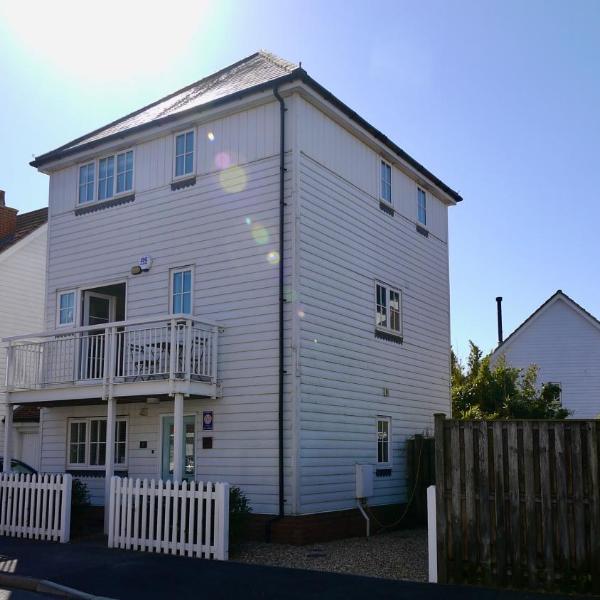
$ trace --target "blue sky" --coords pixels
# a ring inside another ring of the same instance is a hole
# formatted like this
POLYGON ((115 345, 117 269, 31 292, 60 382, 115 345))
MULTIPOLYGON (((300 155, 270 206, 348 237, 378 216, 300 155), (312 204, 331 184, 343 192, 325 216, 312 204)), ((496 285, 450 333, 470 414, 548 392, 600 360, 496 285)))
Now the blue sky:
POLYGON ((31 158, 262 48, 302 64, 310 74, 462 194, 465 202, 450 210, 450 249, 453 347, 464 357, 470 338, 489 351, 496 341, 495 296, 503 295, 505 332, 509 332, 559 287, 593 313, 600 316, 597 227, 600 216, 600 197, 595 176, 600 167, 600 1, 503 1, 285 2, 181 1, 170 3, 108 1, 88 12, 81 2, 0 2, 0 188, 7 190, 7 203, 24 211, 46 204, 48 179, 27 165, 31 158))

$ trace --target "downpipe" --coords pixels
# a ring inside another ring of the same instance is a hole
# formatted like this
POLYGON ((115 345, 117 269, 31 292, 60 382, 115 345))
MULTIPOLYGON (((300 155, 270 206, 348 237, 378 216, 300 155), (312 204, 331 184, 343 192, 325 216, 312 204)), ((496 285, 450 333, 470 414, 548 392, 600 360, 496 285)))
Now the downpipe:
POLYGON ((273 93, 280 106, 280 138, 279 223, 279 352, 278 379, 278 494, 279 498, 278 505, 278 515, 266 523, 265 537, 267 541, 271 542, 272 525, 283 519, 285 514, 284 479, 284 368, 284 248, 285 188, 285 114, 287 110, 284 99, 280 95, 278 87, 273 87, 273 93))

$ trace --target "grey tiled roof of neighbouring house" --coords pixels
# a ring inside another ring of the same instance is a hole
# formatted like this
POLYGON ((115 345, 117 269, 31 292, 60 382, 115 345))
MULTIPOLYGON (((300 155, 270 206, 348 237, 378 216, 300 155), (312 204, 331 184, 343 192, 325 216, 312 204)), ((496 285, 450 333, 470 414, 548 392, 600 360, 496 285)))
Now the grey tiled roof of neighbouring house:
POLYGON ((226 102, 285 83, 298 80, 310 87, 387 147, 446 193, 456 202, 463 200, 460 194, 448 186, 417 161, 311 77, 301 67, 267 52, 260 51, 153 103, 47 153, 37 156, 30 164, 36 168, 51 162, 146 128, 163 124, 181 117, 189 112, 201 111, 222 102, 226 102))

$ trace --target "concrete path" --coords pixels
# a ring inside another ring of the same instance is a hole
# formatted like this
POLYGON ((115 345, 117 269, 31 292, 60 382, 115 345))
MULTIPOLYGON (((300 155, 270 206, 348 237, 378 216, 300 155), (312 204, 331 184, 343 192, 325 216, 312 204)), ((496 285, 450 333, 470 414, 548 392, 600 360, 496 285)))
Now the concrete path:
POLYGON ((173 598, 180 600, 206 597, 212 600, 238 598, 246 600, 293 599, 342 599, 447 600, 516 600, 535 599, 550 600, 559 596, 514 593, 456 586, 445 586, 300 570, 168 556, 137 552, 111 550, 104 546, 80 543, 60 544, 0 537, 0 571, 42 578, 92 594, 125 600, 142 598, 147 600, 173 598))

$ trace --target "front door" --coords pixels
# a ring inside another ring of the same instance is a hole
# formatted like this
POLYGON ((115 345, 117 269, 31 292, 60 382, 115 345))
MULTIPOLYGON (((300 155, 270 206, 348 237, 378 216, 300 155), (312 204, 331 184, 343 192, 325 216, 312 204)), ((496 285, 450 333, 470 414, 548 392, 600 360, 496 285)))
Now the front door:
MULTIPOLYGON (((174 464, 174 420, 172 416, 163 417, 162 427, 161 478, 165 480, 173 478, 174 464)), ((184 423, 183 464, 183 478, 187 480, 194 480, 195 474, 195 416, 184 416, 184 423)))
MULTIPOLYGON (((80 379, 87 380, 102 379, 104 372, 104 354, 106 333, 104 329, 99 329, 89 332, 81 338, 81 370, 80 379)), ((83 291, 83 326, 101 325, 115 320, 116 300, 114 296, 90 291, 83 291)))

